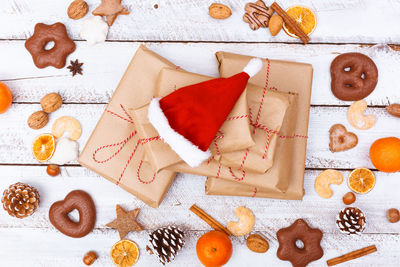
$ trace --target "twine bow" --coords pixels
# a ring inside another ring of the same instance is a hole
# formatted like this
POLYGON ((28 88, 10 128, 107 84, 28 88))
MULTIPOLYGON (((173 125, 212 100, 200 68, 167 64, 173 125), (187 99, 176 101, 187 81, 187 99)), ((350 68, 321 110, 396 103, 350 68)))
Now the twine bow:
MULTIPOLYGON (((101 146, 95 149, 93 153, 92 157, 95 162, 99 164, 103 164, 110 161, 116 157, 124 148, 129 142, 137 133, 137 132, 134 128, 126 138, 119 142, 101 146), (117 147, 118 149, 108 157, 102 160, 98 159, 97 153, 103 150, 109 149, 117 147)), ((118 186, 120 182, 125 173, 127 168, 129 165, 139 146, 152 141, 160 139, 156 137, 154 138, 139 139, 136 143, 132 150, 132 151, 125 164, 123 170, 122 170, 116 183, 118 186)), ((106 112, 116 118, 123 120, 128 123, 134 125, 133 119, 128 113, 125 108, 121 103, 120 107, 123 112, 123 116, 106 108, 106 112)), ((140 171, 143 163, 142 159, 139 164, 136 172, 138 181, 144 184, 149 184, 153 182, 157 176, 155 172, 152 179, 148 181, 144 181, 140 176, 140 171)))

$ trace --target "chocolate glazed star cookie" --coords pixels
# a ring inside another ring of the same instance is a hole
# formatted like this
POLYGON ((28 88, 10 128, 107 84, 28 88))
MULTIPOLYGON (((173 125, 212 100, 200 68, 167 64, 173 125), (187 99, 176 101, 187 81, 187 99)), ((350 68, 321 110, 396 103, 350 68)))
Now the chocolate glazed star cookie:
POLYGON ((25 42, 25 46, 32 56, 35 65, 39 68, 44 68, 48 66, 52 66, 58 68, 63 68, 66 63, 66 58, 74 51, 76 47, 74 42, 69 38, 65 25, 61 23, 56 23, 51 25, 47 25, 42 23, 35 24, 34 34, 25 42), (54 46, 52 48, 47 50, 45 47, 50 42, 54 42, 54 46))
POLYGON ((320 245, 321 240, 323 235, 321 230, 311 228, 303 219, 298 219, 290 226, 286 228, 281 229, 277 232, 277 236, 279 244, 277 255, 279 259, 284 260, 290 261, 294 267, 302 267, 306 266, 311 262, 320 259, 323 255, 323 251, 320 245), (296 241, 301 240, 304 246, 301 248, 296 245, 296 241))

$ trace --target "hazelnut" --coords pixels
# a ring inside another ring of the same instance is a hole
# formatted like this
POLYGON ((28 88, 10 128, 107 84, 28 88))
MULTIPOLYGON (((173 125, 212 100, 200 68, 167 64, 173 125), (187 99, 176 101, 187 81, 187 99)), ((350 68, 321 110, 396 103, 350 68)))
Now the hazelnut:
POLYGON ((58 175, 60 174, 60 170, 59 166, 54 164, 50 164, 49 166, 48 164, 47 171, 46 169, 48 175, 53 176, 53 177, 58 175))
POLYGON ((346 193, 343 197, 343 202, 345 205, 349 205, 355 202, 356 198, 355 194, 351 192, 346 193))
POLYGON ((51 113, 59 109, 62 104, 62 99, 60 95, 56 93, 52 93, 45 95, 40 101, 43 111, 47 113, 51 113))
POLYGON ((37 111, 30 115, 27 122, 29 127, 36 130, 39 129, 40 129, 47 125, 47 124, 49 120, 48 114, 42 111, 37 111))
POLYGON ((98 257, 96 253, 97 252, 91 251, 90 251, 86 253, 83 258, 83 263, 87 265, 89 265, 93 264, 93 263, 98 257))
POLYGON ((392 208, 388 210, 387 211, 387 218, 389 222, 394 223, 398 222, 400 219, 400 215, 399 210, 395 209, 396 208, 392 208))
POLYGON ((87 14, 89 9, 88 5, 85 1, 81 0, 76 0, 72 2, 68 8, 67 13, 70 18, 75 20, 79 19, 83 17, 87 14))

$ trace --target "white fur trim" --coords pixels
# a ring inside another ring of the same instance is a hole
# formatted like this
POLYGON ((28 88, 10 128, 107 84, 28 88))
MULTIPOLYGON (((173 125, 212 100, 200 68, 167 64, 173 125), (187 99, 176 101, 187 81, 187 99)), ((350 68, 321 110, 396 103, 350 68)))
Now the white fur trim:
POLYGON ((255 58, 251 59, 243 70, 243 72, 245 72, 251 77, 252 77, 256 74, 261 70, 263 64, 261 59, 259 58, 255 58))
POLYGON ((148 111, 148 118, 150 122, 158 132, 160 136, 188 165, 192 167, 196 167, 211 156, 211 154, 208 150, 205 152, 200 149, 183 136, 176 132, 170 125, 167 119, 160 106, 159 102, 160 98, 154 98, 150 103, 148 111))

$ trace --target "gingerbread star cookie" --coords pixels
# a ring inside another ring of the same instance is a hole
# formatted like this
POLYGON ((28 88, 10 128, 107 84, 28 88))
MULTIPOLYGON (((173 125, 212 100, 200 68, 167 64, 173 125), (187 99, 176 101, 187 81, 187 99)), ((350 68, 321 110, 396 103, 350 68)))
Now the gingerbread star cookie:
POLYGON ((108 227, 119 230, 118 231, 121 239, 122 239, 131 231, 142 231, 143 229, 141 225, 136 221, 137 219, 138 214, 140 210, 141 209, 137 208, 131 211, 127 212, 119 205, 118 206, 117 204, 116 209, 117 218, 113 221, 107 224, 108 227))
POLYGON ((48 66, 52 66, 56 68, 63 68, 66 63, 66 58, 74 51, 76 46, 74 42, 68 35, 67 30, 64 24, 60 23, 56 23, 51 25, 47 25, 42 23, 35 24, 34 33, 25 43, 26 48, 32 56, 35 65, 39 68, 44 68, 48 66), (51 42, 54 42, 54 46, 50 49, 46 49, 46 45, 51 42))
POLYGON ((321 230, 312 228, 302 219, 298 219, 290 226, 286 228, 281 229, 277 232, 277 236, 279 244, 279 247, 277 253, 278 258, 282 260, 290 261, 294 267, 303 267, 307 266, 311 262, 320 259, 324 253, 322 248, 320 244, 323 234, 321 230), (302 241, 304 247, 301 247, 296 243, 298 240, 302 241))
POLYGON ((94 15, 105 16, 107 21, 107 23, 110 27, 113 24, 118 15, 127 15, 131 13, 121 4, 121 0, 102 0, 100 5, 91 13, 94 15))

